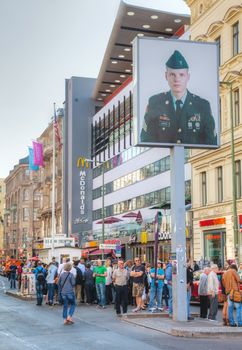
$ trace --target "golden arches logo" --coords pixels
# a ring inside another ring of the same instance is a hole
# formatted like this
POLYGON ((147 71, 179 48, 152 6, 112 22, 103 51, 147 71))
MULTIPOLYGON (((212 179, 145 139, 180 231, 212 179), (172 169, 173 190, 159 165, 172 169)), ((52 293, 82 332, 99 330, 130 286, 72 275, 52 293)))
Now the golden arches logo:
POLYGON ((82 167, 82 168, 86 167, 88 170, 89 166, 89 163, 87 159, 83 157, 79 157, 77 161, 77 166, 78 168, 82 167))

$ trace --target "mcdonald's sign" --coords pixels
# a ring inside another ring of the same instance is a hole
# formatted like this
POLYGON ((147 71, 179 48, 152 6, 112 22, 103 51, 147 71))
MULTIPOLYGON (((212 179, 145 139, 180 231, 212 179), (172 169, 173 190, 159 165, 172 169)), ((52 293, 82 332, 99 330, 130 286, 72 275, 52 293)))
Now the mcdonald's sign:
POLYGON ((81 168, 80 167, 88 169, 89 167, 89 161, 84 157, 79 157, 77 161, 77 168, 81 168))

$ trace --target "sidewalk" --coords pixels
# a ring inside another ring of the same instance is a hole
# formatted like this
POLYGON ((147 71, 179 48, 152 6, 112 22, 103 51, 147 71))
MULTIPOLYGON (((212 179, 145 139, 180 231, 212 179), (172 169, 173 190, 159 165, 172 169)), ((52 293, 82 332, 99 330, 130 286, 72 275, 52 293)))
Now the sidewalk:
POLYGON ((6 294, 19 299, 24 300, 34 300, 36 299, 36 295, 24 295, 20 293, 17 289, 7 289, 6 292, 6 294))
MULTIPOLYGON (((149 329, 155 330, 159 332, 178 337, 197 338, 213 338, 242 337, 242 327, 226 327, 222 325, 221 319, 221 310, 219 310, 218 317, 219 321, 211 321, 204 319, 200 319, 198 316, 197 309, 193 308, 191 316, 195 317, 195 321, 184 322, 180 322, 174 321, 167 316, 169 315, 165 312, 157 313, 151 313, 144 311, 140 313, 136 313, 128 312, 128 314, 124 316, 121 316, 120 320, 131 324, 149 329)), ((13 290, 7 289, 6 294, 19 299, 24 300, 34 300, 37 298, 34 296, 24 296, 20 294, 17 290, 13 290)), ((109 312, 113 313, 116 316, 112 307, 109 312)), ((93 306, 92 310, 95 309, 96 311, 96 306, 93 306)))
POLYGON ((242 337, 242 327, 227 327, 223 326, 221 322, 217 321, 212 321, 205 319, 196 318, 197 314, 192 314, 195 319, 194 321, 182 322, 174 321, 167 316, 169 315, 165 313, 155 314, 146 313, 134 314, 129 314, 128 312, 127 316, 122 316, 121 320, 132 324, 146 328, 151 329, 167 334, 178 337, 199 338, 212 338, 210 337, 221 338, 230 336, 233 337, 238 336, 242 337))

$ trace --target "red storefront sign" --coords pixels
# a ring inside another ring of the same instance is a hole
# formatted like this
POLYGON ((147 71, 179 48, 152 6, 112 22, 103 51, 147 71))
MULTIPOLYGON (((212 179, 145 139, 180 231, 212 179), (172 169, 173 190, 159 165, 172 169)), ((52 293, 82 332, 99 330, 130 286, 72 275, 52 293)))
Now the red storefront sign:
POLYGON ((239 215, 239 224, 240 232, 242 232, 242 215, 239 215))
POLYGON ((212 226, 217 225, 226 224, 226 218, 222 217, 224 218, 218 218, 206 220, 203 220, 199 222, 200 226, 201 227, 208 226, 212 226))

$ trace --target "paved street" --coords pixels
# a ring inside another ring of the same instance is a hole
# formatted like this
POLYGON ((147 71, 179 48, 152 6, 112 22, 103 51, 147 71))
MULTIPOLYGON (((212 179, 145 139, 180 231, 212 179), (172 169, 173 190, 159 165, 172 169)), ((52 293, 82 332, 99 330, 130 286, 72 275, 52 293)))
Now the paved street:
POLYGON ((178 338, 166 335, 159 332, 132 325, 122 321, 116 317, 114 312, 113 307, 109 306, 106 310, 97 310, 95 306, 83 306, 77 307, 75 315, 75 324, 72 326, 64 326, 62 322, 62 308, 58 306, 51 308, 45 305, 41 307, 37 307, 34 301, 25 301, 13 298, 4 293, 5 288, 8 289, 7 280, 0 276, 0 335, 1 339, 0 350, 18 350, 31 349, 35 350, 64 349, 83 349, 87 350, 126 349, 155 350, 153 349, 180 350, 187 350, 191 349, 202 350, 241 350, 242 338, 230 339, 194 339, 178 338))

